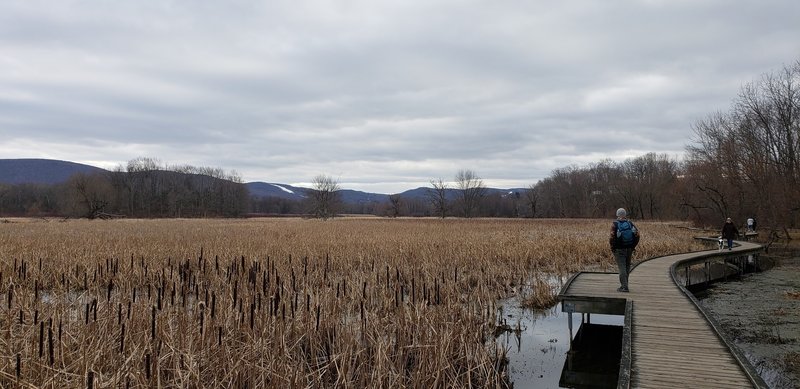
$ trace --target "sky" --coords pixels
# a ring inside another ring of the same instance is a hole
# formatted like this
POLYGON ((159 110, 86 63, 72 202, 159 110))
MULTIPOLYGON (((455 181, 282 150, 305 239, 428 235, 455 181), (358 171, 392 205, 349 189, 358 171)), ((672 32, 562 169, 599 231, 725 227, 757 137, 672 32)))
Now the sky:
POLYGON ((516 1, 244 0, 0 0, 0 158, 46 158, 67 160, 111 169, 138 157, 156 158, 164 164, 218 167, 239 174, 243 180, 305 185, 321 173, 337 180, 342 188, 389 194, 428 185, 434 179, 452 180, 459 169, 471 169, 491 188, 527 187, 562 167, 586 165, 608 159, 619 161, 653 152, 680 159, 693 136, 692 124, 715 112, 729 110, 741 87, 800 59, 800 0, 622 0, 516 1))

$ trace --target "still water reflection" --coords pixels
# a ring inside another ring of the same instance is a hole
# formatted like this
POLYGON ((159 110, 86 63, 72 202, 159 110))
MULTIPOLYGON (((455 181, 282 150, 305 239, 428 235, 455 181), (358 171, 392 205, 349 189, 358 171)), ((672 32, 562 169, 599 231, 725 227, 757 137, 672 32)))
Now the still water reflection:
MULTIPOLYGON (((501 301, 502 317, 511 330, 500 335, 497 340, 499 344, 508 348, 509 374, 515 389, 532 388, 559 388, 559 380, 564 368, 570 346, 570 333, 568 323, 568 314, 561 312, 560 304, 545 310, 530 310, 521 308, 518 300, 513 298, 501 301)), ((624 316, 592 314, 590 319, 592 324, 602 324, 623 326, 624 316)), ((576 334, 582 319, 581 314, 573 314, 573 338, 576 334)))

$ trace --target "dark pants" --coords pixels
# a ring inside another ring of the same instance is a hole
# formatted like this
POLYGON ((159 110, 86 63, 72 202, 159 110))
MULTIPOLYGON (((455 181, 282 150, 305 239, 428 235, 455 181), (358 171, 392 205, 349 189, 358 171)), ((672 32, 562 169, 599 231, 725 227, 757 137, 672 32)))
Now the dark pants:
POLYGON ((727 245, 728 249, 731 249, 733 245, 733 239, 727 239, 727 245))
POLYGON ((619 269, 619 278, 621 287, 628 289, 628 278, 630 270, 631 265, 631 261, 633 250, 632 248, 624 248, 622 249, 614 249, 613 251, 615 259, 619 269))

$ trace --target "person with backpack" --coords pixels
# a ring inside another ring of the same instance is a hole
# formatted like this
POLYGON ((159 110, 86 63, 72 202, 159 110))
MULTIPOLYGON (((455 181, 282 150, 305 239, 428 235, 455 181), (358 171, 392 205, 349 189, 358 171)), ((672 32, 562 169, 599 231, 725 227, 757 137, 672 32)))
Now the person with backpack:
POLYGON ((627 211, 623 208, 619 208, 616 212, 617 219, 612 224, 609 239, 609 243, 619 269, 619 278, 621 286, 616 290, 619 292, 629 292, 628 285, 628 278, 630 270, 632 254, 640 239, 640 234, 637 228, 631 221, 627 219, 627 211))

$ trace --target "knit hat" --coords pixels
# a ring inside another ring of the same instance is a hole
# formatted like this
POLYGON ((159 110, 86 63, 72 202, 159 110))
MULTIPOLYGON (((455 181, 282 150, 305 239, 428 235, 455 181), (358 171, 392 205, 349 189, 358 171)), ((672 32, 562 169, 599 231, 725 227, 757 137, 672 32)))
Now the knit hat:
POLYGON ((627 213, 625 209, 623 208, 619 208, 616 212, 616 216, 619 218, 624 217, 626 217, 627 213))

